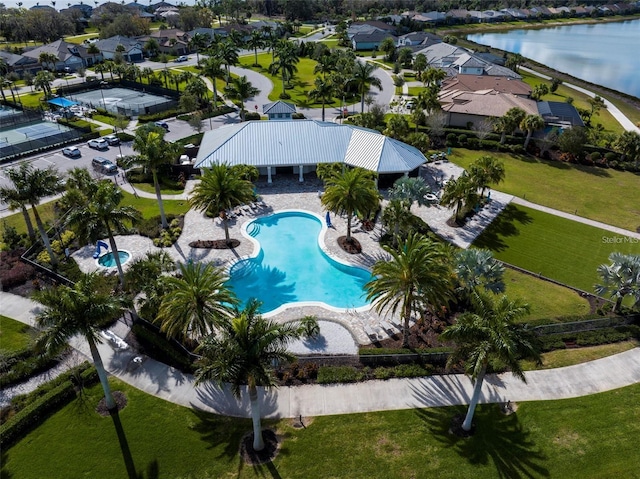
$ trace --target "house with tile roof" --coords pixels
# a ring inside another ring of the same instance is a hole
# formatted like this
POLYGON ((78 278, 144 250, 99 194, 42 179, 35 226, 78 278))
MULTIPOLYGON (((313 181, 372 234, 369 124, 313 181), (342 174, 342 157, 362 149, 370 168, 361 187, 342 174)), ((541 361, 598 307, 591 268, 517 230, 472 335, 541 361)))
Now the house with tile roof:
POLYGON ((460 91, 452 95, 443 98, 441 104, 442 110, 445 114, 445 122, 446 126, 463 127, 478 124, 484 120, 503 117, 510 108, 518 107, 528 114, 538 115, 538 109, 535 100, 514 95, 510 93, 503 93, 489 89, 477 91, 460 91))
POLYGON ((440 91, 440 95, 450 95, 454 92, 463 91, 470 91, 493 90, 502 93, 508 93, 525 98, 530 98, 532 89, 528 84, 521 80, 503 76, 458 74, 454 77, 449 77, 442 82, 440 91))

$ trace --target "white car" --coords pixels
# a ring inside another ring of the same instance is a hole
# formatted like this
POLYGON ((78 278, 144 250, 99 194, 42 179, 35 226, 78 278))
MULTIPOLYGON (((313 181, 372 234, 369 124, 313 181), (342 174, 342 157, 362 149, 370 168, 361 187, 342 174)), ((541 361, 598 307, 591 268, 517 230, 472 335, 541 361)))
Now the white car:
POLYGON ((70 158, 77 158, 81 157, 81 152, 78 147, 74 146, 70 146, 72 147, 67 147, 62 150, 63 155, 64 155, 70 158))
POLYGON ((120 139, 115 135, 108 135, 102 138, 111 146, 116 146, 120 144, 120 139))
POLYGON ((97 138, 99 139, 94 139, 89 141, 88 143, 88 147, 100 150, 107 150, 109 146, 108 147, 108 143, 105 139, 101 138, 97 138))
POLYGON ((183 62, 188 61, 188 57, 184 55, 183 55, 176 58, 175 62, 183 62))

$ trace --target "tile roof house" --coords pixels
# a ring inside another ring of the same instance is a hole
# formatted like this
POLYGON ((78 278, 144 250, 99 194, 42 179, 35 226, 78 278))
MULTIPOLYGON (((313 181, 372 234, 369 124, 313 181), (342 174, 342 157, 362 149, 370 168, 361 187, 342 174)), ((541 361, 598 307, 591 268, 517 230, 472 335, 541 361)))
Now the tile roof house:
POLYGON ((53 68, 57 71, 61 71, 67 68, 73 71, 87 66, 87 59, 91 59, 91 55, 87 54, 87 48, 81 45, 66 42, 61 39, 54 42, 34 48, 23 53, 24 56, 34 59, 39 62, 39 58, 42 53, 46 53, 54 55, 59 60, 53 65, 47 65, 53 68))
POLYGON ((442 83, 440 93, 442 95, 448 95, 452 92, 461 91, 477 91, 490 89, 502 93, 508 93, 526 98, 530 97, 532 89, 529 85, 521 80, 503 76, 458 74, 459 75, 445 79, 442 83))
POLYGON ((476 124, 488 118, 500 118, 510 109, 516 107, 520 108, 528 114, 538 115, 538 108, 535 100, 525 98, 508 93, 502 93, 490 89, 478 91, 460 91, 443 99, 442 110, 445 114, 446 126, 467 127, 471 124, 476 124))

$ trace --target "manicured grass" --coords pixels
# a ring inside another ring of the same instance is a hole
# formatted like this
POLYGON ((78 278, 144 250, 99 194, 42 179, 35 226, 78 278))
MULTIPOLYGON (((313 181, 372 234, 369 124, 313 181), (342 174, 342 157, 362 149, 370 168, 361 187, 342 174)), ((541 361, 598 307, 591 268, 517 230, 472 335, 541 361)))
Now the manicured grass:
MULTIPOLYGON (((220 417, 183 408, 150 396, 114 380, 116 388, 127 392, 128 406, 119 413, 120 441, 127 446, 134 468, 142 477, 177 478, 213 477, 356 478, 382 477, 389 478, 431 478, 560 477, 564 478, 605 477, 635 477, 640 456, 635 440, 640 432, 640 410, 637 406, 640 385, 582 398, 558 401, 520 403, 515 414, 504 416, 497 405, 480 405, 475 414, 476 434, 463 440, 448 433, 451 416, 465 411, 464 407, 420 409, 361 414, 317 417, 305 421, 306 429, 294 429, 289 419, 265 424, 275 428, 283 439, 282 448, 272 464, 254 467, 241 463, 237 453, 241 436, 250 430, 250 421, 220 417)), ((114 419, 98 417, 93 408, 101 394, 99 386, 94 386, 84 400, 69 405, 3 454, 3 475, 25 479, 84 477, 101 478, 127 477, 114 419)))
MULTIPOLYGON (((27 229, 24 218, 21 212, 18 212, 3 218, 0 221, 0 236, 4 234, 5 224, 10 227, 14 227, 19 234, 27 233, 27 229)), ((54 218, 54 202, 49 202, 37 206, 38 212, 43 223, 50 223, 54 218)), ((36 235, 38 235, 35 220, 32 209, 28 207, 28 212, 32 223, 36 231, 36 235)))
MULTIPOLYGON (((136 198, 131 194, 123 191, 124 197, 122 204, 130 205, 139 210, 142 214, 143 218, 147 219, 159 215, 159 209, 156 199, 142 198, 136 198)), ((185 214, 189 209, 189 203, 185 200, 164 200, 163 204, 165 212, 168 215, 172 214, 177 216, 178 215, 185 214)))
POLYGON ((621 353, 639 346, 639 342, 634 340, 616 343, 599 345, 597 346, 557 350, 542 354, 543 362, 542 366, 536 366, 533 362, 527 361, 523 362, 523 368, 526 370, 559 368, 582 363, 621 353))
POLYGON ((43 91, 34 91, 27 93, 20 95, 20 101, 24 107, 31 108, 38 108, 45 102, 41 102, 40 99, 45 97, 43 91))
POLYGON ((609 254, 616 251, 628 254, 640 254, 640 241, 626 239, 620 235, 518 205, 510 204, 476 240, 474 246, 492 249, 496 258, 553 279, 593 293, 593 285, 598 282, 597 268, 600 264, 607 263, 609 254))
MULTIPOLYGON (((169 182, 163 183, 161 181, 161 195, 175 195, 184 193, 184 188, 179 188, 169 185, 169 182)), ((144 191, 150 193, 155 194, 155 188, 153 183, 133 183, 133 186, 139 191, 144 191)))
POLYGON ((637 193, 640 189, 640 175, 609 169, 576 165, 554 161, 548 161, 528 156, 516 156, 504 153, 475 151, 454 147, 450 160, 467 169, 470 163, 485 155, 490 155, 504 162, 506 173, 504 182, 496 186, 498 190, 515 195, 535 203, 633 231, 640 226, 640 202, 637 198, 637 193))
MULTIPOLYGON (((308 58, 300 58, 299 62, 296 66, 298 70, 294 78, 290 81, 286 91, 291 97, 289 101, 299 106, 306 107, 318 107, 322 104, 311 102, 308 97, 308 92, 314 88, 314 83, 316 76, 313 71, 317 63, 316 61, 308 58)), ((269 95, 269 99, 273 101, 280 100, 279 96, 282 92, 282 78, 280 74, 275 76, 270 73, 268 69, 272 62, 272 57, 271 53, 262 53, 258 55, 258 63, 261 67, 255 67, 255 54, 246 55, 240 58, 240 67, 249 68, 257 71, 271 80, 273 84, 273 89, 269 95)), ((339 106, 340 99, 334 99, 333 103, 325 105, 328 106, 339 106)))
POLYGON ((86 34, 66 37, 64 40, 70 43, 78 44, 82 44, 85 40, 88 40, 94 38, 98 38, 99 35, 96 33, 88 33, 86 34))
POLYGON ((115 123, 115 118, 111 116, 103 115, 99 114, 95 114, 92 116, 92 120, 93 119, 100 122, 108 124, 113 126, 115 123))
POLYGON ((0 315, 0 351, 5 352, 12 352, 20 350, 26 347, 31 342, 36 332, 29 326, 8 317, 0 315))
POLYGON ((587 314, 591 311, 588 301, 572 290, 538 278, 507 268, 504 275, 505 293, 512 299, 519 298, 530 305, 531 311, 528 315, 522 318, 522 322, 543 319, 548 319, 553 323, 552 319, 565 316, 575 316, 587 314))

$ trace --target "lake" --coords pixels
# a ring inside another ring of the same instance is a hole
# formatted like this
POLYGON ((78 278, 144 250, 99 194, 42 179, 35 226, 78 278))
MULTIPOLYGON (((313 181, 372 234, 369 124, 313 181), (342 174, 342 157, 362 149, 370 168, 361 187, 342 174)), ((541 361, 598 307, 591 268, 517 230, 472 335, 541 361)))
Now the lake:
POLYGON ((622 22, 560 26, 548 28, 515 30, 503 32, 467 35, 467 39, 479 44, 486 45, 513 53, 519 53, 528 58, 574 77, 640 98, 640 55, 633 49, 633 45, 640 46, 640 19, 622 22))

